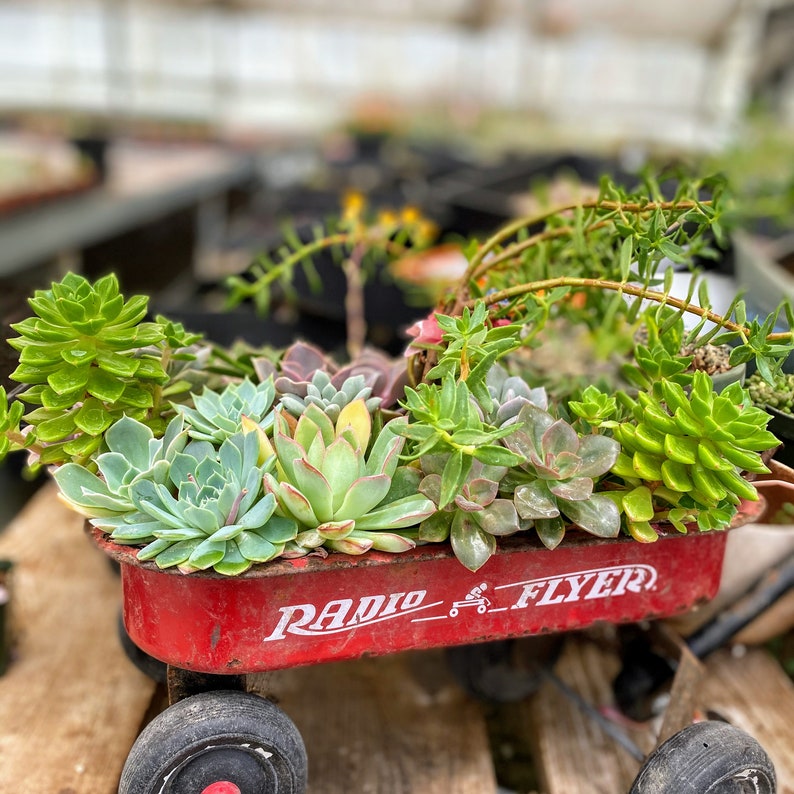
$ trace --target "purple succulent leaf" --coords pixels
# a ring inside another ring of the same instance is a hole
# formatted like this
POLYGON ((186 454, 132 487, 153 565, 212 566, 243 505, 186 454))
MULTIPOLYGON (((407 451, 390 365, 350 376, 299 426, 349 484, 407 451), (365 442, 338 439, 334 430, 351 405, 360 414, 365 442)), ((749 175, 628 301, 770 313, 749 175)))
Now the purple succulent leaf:
POLYGON ((541 448, 546 455, 550 454, 557 456, 564 452, 569 452, 576 453, 579 446, 579 436, 570 424, 561 419, 556 421, 544 431, 542 438, 541 448))
POLYGON ((559 479, 559 472, 556 465, 556 461, 552 456, 548 456, 547 461, 531 460, 530 462, 536 473, 541 479, 554 481, 559 479))
POLYGON ((514 502, 518 515, 523 519, 541 519, 559 516, 559 511, 556 501, 545 482, 537 480, 517 487, 514 493, 514 502))
POLYGON ((519 519, 514 503, 506 499, 496 499, 473 517, 483 531, 495 536, 505 536, 513 534, 520 530, 519 519))
POLYGON ((302 373, 303 379, 310 380, 316 370, 323 370, 333 375, 337 368, 333 361, 318 347, 304 342, 299 341, 291 345, 285 352, 281 360, 281 371, 287 370, 302 373))
POLYGON ((579 474, 583 476, 594 477, 600 476, 610 470, 617 460, 620 450, 620 444, 614 439, 600 434, 594 434, 581 437, 578 455, 582 461, 579 468, 579 474))
POLYGON ((575 525, 592 534, 604 538, 616 538, 620 532, 620 513, 614 501, 604 494, 595 494, 588 499, 583 501, 569 502, 565 499, 561 505, 564 513, 575 525))
POLYGON ((538 450, 544 449, 543 444, 543 438, 545 433, 555 422, 554 417, 546 411, 528 402, 521 410, 518 417, 519 421, 524 424, 526 429, 531 435, 533 446, 538 450))
POLYGON ((308 388, 310 381, 301 379, 298 373, 292 375, 287 372, 278 377, 273 381, 277 394, 292 394, 298 397, 306 398, 308 392, 308 388))
POLYGON ((277 373, 276 365, 268 358, 259 356, 259 357, 252 358, 251 363, 259 382, 264 382, 270 377, 276 377, 277 373))
POLYGON ((477 502, 466 498, 461 494, 457 494, 454 499, 454 505, 459 509, 466 512, 474 512, 482 510, 484 508, 477 502))
POLYGON ((522 424, 522 428, 503 439, 503 443, 512 451, 528 459, 537 458, 543 448, 542 443, 543 436, 547 429, 553 425, 554 421, 553 417, 545 411, 531 403, 526 402, 518 413, 518 422, 522 424))
POLYGON ((594 484, 592 478, 582 477, 578 477, 567 481, 549 484, 549 489, 551 493, 560 498, 569 501, 579 501, 586 500, 591 497, 594 484))

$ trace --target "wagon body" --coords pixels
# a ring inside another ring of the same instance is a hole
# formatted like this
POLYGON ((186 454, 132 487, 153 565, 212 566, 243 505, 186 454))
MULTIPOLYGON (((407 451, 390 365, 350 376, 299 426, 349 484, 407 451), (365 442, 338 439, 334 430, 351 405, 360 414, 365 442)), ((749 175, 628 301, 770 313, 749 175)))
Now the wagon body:
POLYGON ((336 554, 270 562, 233 579, 212 573, 186 575, 137 561, 134 549, 113 544, 95 530, 94 541, 121 564, 124 624, 132 641, 148 654, 174 667, 209 674, 244 674, 373 655, 583 629, 597 622, 624 623, 678 614, 715 595, 719 586, 727 533, 715 532, 665 535, 651 545, 627 539, 605 540, 570 532, 564 544, 551 552, 530 536, 503 539, 496 554, 476 573, 463 567, 446 544, 423 546, 399 555, 372 552, 356 557, 336 554))

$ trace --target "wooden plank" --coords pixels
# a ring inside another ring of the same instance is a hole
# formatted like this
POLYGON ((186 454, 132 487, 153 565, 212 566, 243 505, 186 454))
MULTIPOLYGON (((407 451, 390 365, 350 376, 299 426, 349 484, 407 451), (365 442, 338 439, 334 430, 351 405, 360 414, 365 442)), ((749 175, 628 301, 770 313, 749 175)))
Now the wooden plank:
MULTIPOLYGON (((623 748, 609 738, 595 722, 584 715, 552 685, 546 683, 524 707, 528 727, 522 739, 532 745, 542 792, 546 794, 566 794, 575 790, 609 794, 630 789, 640 765, 623 748)), ((760 649, 751 649, 741 656, 722 649, 705 660, 705 673, 699 686, 698 708, 703 713, 713 712, 750 734, 764 747, 776 768, 779 794, 794 794, 794 726, 790 720, 794 710, 794 684, 771 655, 760 649)), ((608 649, 579 636, 570 639, 556 669, 557 675, 591 704, 609 709, 614 705, 610 684, 620 667, 619 657, 608 649)), ((624 725, 629 737, 647 754, 656 745, 659 720, 640 726, 624 725)))
MULTIPOLYGON (((541 790, 546 794, 567 794, 580 791, 595 794, 615 794, 629 789, 639 770, 640 763, 603 731, 596 722, 584 714, 550 682, 543 685, 531 700, 524 704, 527 728, 523 740, 532 745, 541 790)), ((580 635, 573 635, 568 641, 555 668, 555 674, 580 696, 597 708, 606 709, 615 708, 611 682, 619 671, 620 660, 608 649, 580 635)), ((650 725, 627 729, 628 736, 646 753, 655 745, 655 731, 650 725)))
POLYGON ((771 655, 762 649, 752 649, 741 655, 735 655, 727 650, 717 651, 706 660, 707 671, 702 684, 702 703, 704 708, 714 711, 755 738, 764 748, 775 765, 779 794, 794 794, 794 754, 790 751, 794 744, 794 683, 771 655))
POLYGON ((114 794, 120 772, 152 698, 155 685, 128 661, 118 641, 116 627, 121 585, 102 554, 94 549, 82 532, 82 519, 56 501, 54 485, 47 483, 0 536, 0 556, 15 561, 13 588, 14 661, 0 681, 0 794, 15 794, 22 791, 63 794, 114 794))
POLYGON ((496 794, 496 781, 482 708, 463 693, 451 678, 441 652, 427 651, 396 654, 385 657, 319 665, 252 676, 255 691, 274 697, 301 731, 309 757, 309 794, 449 794, 496 794))

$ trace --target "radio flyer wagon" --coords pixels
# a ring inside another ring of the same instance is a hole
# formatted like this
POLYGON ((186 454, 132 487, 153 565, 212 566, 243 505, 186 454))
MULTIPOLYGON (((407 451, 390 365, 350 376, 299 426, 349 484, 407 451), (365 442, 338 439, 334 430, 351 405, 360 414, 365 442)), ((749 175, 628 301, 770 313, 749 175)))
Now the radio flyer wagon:
MULTIPOLYGON (((496 554, 476 573, 463 567, 446 544, 429 544, 398 555, 370 552, 360 556, 335 555, 274 561, 232 579, 213 573, 186 575, 137 561, 134 548, 116 545, 98 530, 92 530, 94 542, 120 564, 123 594, 123 621, 130 640, 145 653, 167 664, 170 706, 143 730, 127 758, 119 794, 244 794, 264 792, 304 794, 307 778, 307 756, 301 736, 289 717, 271 702, 244 691, 246 674, 415 649, 463 645, 582 629, 598 622, 625 623, 674 615, 714 597, 719 586, 727 532, 664 535, 654 544, 641 544, 628 538, 605 541, 571 532, 563 545, 551 552, 530 536, 505 538, 496 554)), ((761 511, 758 503, 747 503, 747 511, 761 511)))

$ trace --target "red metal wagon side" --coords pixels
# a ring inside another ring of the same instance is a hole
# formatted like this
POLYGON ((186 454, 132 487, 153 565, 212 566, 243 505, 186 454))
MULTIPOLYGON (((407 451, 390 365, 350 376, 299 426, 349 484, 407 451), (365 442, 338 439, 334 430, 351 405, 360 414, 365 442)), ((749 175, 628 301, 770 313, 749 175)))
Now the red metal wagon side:
MULTIPOLYGON (((623 623, 674 615, 713 597, 719 588, 727 532, 666 533, 651 545, 629 539, 603 540, 571 532, 563 545, 551 552, 530 535, 504 539, 495 555, 476 573, 463 567, 446 544, 429 545, 396 555, 372 552, 358 557, 335 554, 272 562, 231 578, 212 573, 186 575, 137 561, 135 549, 114 544, 97 530, 92 532, 95 543, 121 565, 124 625, 133 644, 177 674, 210 676, 210 689, 250 673, 418 649, 451 646, 581 629, 598 622, 623 623)), ((298 730, 274 704, 243 692, 203 691, 170 706, 142 733, 129 755, 119 794, 235 794, 260 791, 303 794, 306 783, 306 754, 298 730)), ((742 524, 761 512, 761 503, 748 503, 740 515, 742 524)))

